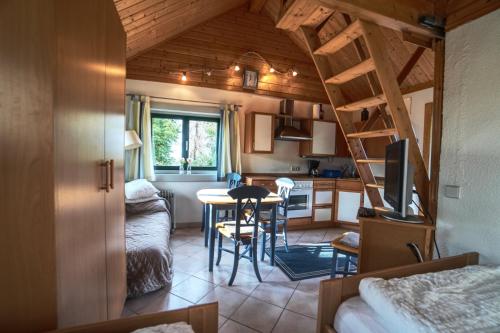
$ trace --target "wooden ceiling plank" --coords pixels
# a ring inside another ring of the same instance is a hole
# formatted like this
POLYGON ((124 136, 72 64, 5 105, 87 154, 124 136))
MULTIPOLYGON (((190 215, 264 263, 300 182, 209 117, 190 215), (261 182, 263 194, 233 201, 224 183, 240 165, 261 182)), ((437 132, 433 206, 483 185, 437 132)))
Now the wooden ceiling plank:
POLYGON ((480 17, 487 14, 500 8, 500 1, 496 0, 481 0, 467 1, 462 0, 458 1, 448 1, 447 10, 446 26, 445 28, 447 32, 457 27, 480 17))
POLYGON ((253 13, 260 13, 262 9, 266 3, 267 0, 251 0, 249 6, 249 11, 253 13))
POLYGON ((432 15, 434 12, 434 5, 432 1, 409 0, 390 1, 384 0, 319 0, 320 4, 364 20, 399 31, 407 30, 425 35, 431 37, 435 37, 442 38, 436 31, 423 27, 419 23, 417 19, 423 15, 432 15))

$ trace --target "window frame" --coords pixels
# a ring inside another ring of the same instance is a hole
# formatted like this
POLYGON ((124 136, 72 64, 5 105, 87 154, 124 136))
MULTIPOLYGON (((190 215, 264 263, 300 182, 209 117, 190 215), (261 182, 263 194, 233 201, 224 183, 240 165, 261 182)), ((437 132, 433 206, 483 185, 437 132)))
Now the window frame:
MULTIPOLYGON (((206 167, 192 166, 191 169, 194 170, 215 171, 219 170, 220 158, 220 131, 221 121, 220 117, 206 117, 200 116, 184 115, 165 113, 159 113, 151 112, 151 127, 152 143, 154 146, 153 127, 153 121, 155 118, 170 119, 178 119, 182 120, 182 130, 181 134, 182 138, 182 145, 181 149, 182 153, 182 157, 187 159, 189 155, 189 149, 188 145, 189 139, 189 120, 199 121, 203 121, 212 122, 217 124, 216 149, 216 167, 206 167)), ((160 166, 154 165, 154 170, 178 170, 180 165, 172 166, 160 166)))

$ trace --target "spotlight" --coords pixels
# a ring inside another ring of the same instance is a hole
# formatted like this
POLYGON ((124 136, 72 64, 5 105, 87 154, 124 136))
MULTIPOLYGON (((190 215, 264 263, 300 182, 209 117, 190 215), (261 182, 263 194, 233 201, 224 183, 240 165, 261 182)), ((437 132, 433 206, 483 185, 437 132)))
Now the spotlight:
POLYGON ((212 74, 212 73, 209 69, 206 73, 207 76, 211 76, 212 74))
POLYGON ((235 64, 234 69, 237 73, 240 69, 241 68, 237 65, 236 66, 235 64))
POLYGON ((295 77, 299 74, 298 73, 296 69, 292 69, 292 76, 295 77))
POLYGON ((187 81, 187 76, 186 72, 182 72, 182 75, 181 80, 183 81, 187 81))
POLYGON ((269 70, 270 73, 274 73, 275 71, 275 69, 271 66, 269 70))

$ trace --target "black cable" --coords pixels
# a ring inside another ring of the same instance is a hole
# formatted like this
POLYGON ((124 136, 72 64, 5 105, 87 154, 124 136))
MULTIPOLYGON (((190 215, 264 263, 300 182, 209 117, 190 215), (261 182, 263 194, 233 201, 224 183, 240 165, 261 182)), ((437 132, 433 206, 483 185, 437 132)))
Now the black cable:
MULTIPOLYGON (((424 207, 425 208, 425 212, 423 211, 422 206, 421 204, 417 204, 412 198, 412 201, 417 207, 422 214, 427 215, 430 219, 432 223, 432 225, 436 226, 436 223, 430 214, 428 210, 424 207)), ((436 235, 435 237, 436 232, 434 232, 433 235, 433 240, 436 251, 436 253, 439 259, 441 259, 441 257, 438 245, 436 239, 436 235)), ((417 191, 413 190, 414 193, 416 193, 420 202, 422 201, 420 195, 417 191)))

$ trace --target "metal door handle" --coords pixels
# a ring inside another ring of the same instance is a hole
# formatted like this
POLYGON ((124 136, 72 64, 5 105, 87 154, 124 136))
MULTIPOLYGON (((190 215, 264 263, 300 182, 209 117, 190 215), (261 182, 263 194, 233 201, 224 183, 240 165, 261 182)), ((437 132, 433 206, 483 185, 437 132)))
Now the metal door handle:
POLYGON ((113 189, 114 189, 114 168, 115 164, 113 159, 112 158, 109 162, 110 176, 110 188, 113 189))
POLYGON ((105 181, 104 185, 100 187, 101 190, 105 190, 107 192, 111 191, 110 190, 110 181, 109 183, 110 175, 110 163, 109 161, 105 161, 100 164, 100 166, 105 168, 105 181))

